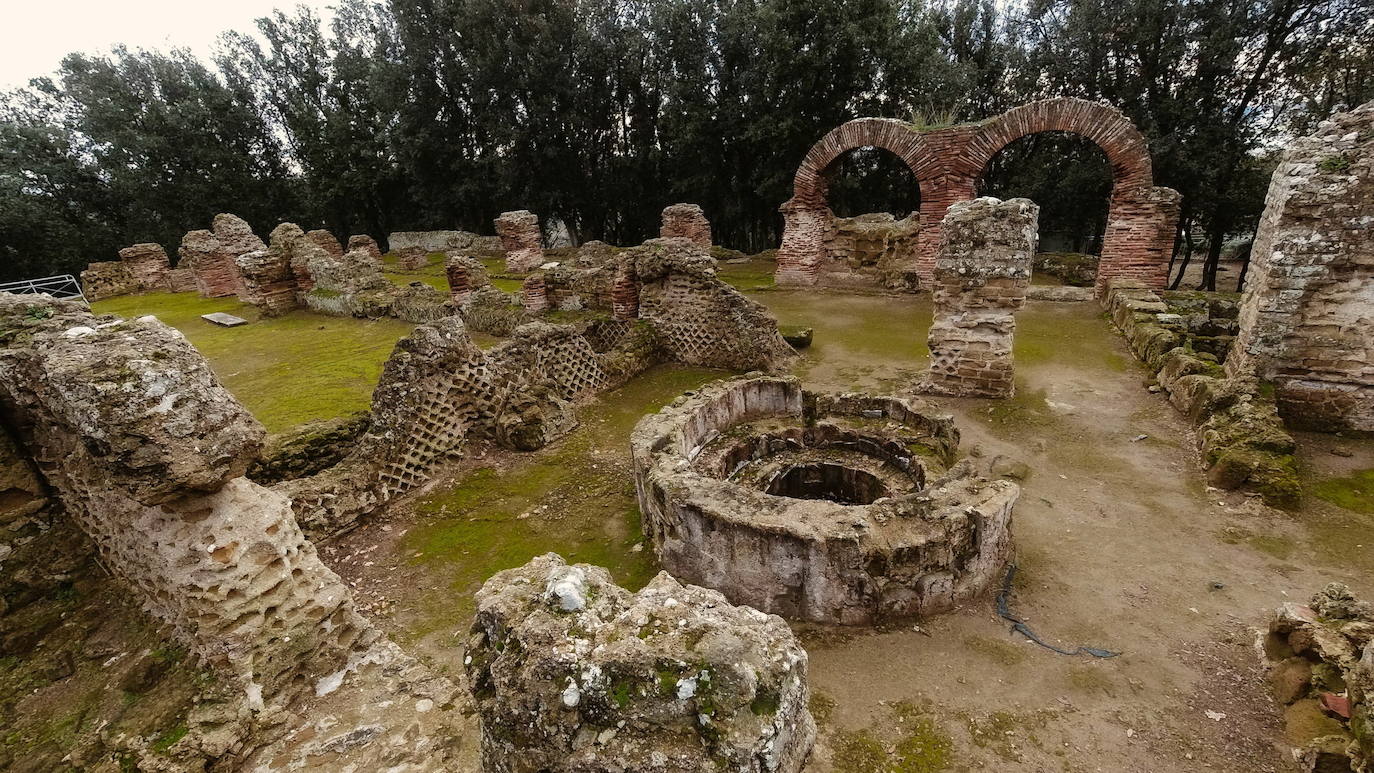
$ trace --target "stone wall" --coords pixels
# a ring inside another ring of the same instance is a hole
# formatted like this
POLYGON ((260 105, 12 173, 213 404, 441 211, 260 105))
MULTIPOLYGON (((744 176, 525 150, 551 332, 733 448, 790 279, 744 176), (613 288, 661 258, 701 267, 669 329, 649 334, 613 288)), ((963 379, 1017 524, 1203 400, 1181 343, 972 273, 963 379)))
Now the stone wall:
POLYGON ((1145 138, 1119 110, 1100 104, 1072 98, 1054 98, 1026 104, 979 123, 929 129, 890 119, 864 118, 853 120, 829 132, 810 149, 795 174, 793 197, 783 205, 784 231, 776 276, 778 284, 816 284, 830 213, 825 202, 828 180, 843 155, 860 147, 880 147, 895 153, 908 165, 920 186, 922 226, 914 256, 905 268, 927 281, 933 278, 942 221, 950 205, 975 197, 976 182, 997 152, 1020 137, 1047 131, 1067 131, 1086 137, 1102 148, 1112 166, 1114 183, 1097 286, 1112 278, 1136 278, 1154 287, 1164 287, 1179 207, 1178 192, 1153 186, 1152 167, 1145 138))
POLYGON ((355 613, 347 588, 318 558, 297 527, 287 499, 242 477, 263 442, 263 429, 217 381, 204 360, 177 331, 150 317, 127 321, 91 315, 77 304, 47 300, 51 315, 41 319, 30 313, 36 298, 0 295, 0 312, 7 334, 0 355, 0 394, 7 424, 15 427, 53 490, 99 550, 103 565, 131 587, 150 612, 172 626, 198 656, 240 679, 250 708, 291 686, 297 674, 326 674, 339 668, 351 652, 375 639, 378 634, 355 613))
POLYGON ((1010 397, 1014 392, 1013 338, 1015 330, 1015 313, 1024 304, 1037 237, 1038 207, 1027 199, 998 200, 994 198, 981 198, 952 205, 942 224, 940 253, 935 266, 934 319, 928 335, 931 363, 923 389, 940 394, 988 397, 1010 397))
POLYGON ((250 252, 238 257, 236 261, 242 287, 240 299, 259 308, 266 316, 280 316, 300 306, 297 299, 298 286, 289 257, 275 250, 250 252))
POLYGON ((1173 405, 1198 427, 1199 451, 1210 482, 1219 488, 1256 491, 1272 506, 1296 505, 1300 492, 1294 456, 1295 442, 1284 430, 1273 400, 1264 396, 1253 378, 1228 378, 1220 363, 1235 356, 1222 347, 1231 339, 1225 332, 1234 330, 1235 300, 1213 294, 1160 293, 1132 280, 1112 280, 1101 300, 1132 352, 1157 376, 1158 384, 1173 405))
POLYGON ((353 235, 348 238, 347 249, 348 252, 359 250, 366 254, 369 258, 380 263, 382 255, 380 248, 376 241, 371 236, 365 235, 353 235))
POLYGON ((432 321, 454 313, 454 308, 445 294, 424 282, 413 282, 404 286, 395 285, 382 274, 380 265, 363 249, 354 249, 337 260, 321 254, 308 261, 308 270, 314 282, 313 290, 303 295, 304 304, 314 311, 333 315, 366 318, 392 317, 417 323, 432 321))
POLYGON ((412 247, 419 248, 425 253, 475 250, 481 248, 490 248, 489 239, 470 232, 441 230, 437 231, 409 232, 393 232, 387 237, 390 250, 397 251, 412 247))
POLYGON ((1374 105, 1374 101, 1348 113, 1338 114, 1319 125, 1317 132, 1288 146, 1273 176, 1253 248, 1241 314, 1241 330, 1227 371, 1233 375, 1252 375, 1275 384, 1280 414, 1291 427, 1312 430, 1374 432, 1374 296, 1374 142, 1374 105))
POLYGON ((450 255, 446 257, 445 267, 446 277, 450 290, 450 298, 453 303, 461 306, 477 290, 490 285, 490 280, 484 265, 474 258, 458 255, 450 255))
POLYGON ((700 206, 693 204, 675 204, 667 207, 662 211, 660 234, 660 238, 684 238, 701 247, 710 248, 712 244, 711 226, 700 206))
POLYGON ((534 270, 544 263, 541 234, 538 217, 533 213, 525 210, 502 213, 495 221, 496 230, 506 254, 506 271, 513 273, 524 273, 534 270))
POLYGON ((214 218, 213 231, 199 230, 186 233, 179 250, 180 264, 194 270, 198 292, 204 297, 225 297, 237 294, 243 289, 236 263, 238 257, 247 253, 266 249, 267 245, 253 233, 249 225, 240 218, 230 214, 219 214, 214 218))
POLYGON ((671 359, 688 364, 744 371, 753 370, 773 371, 782 368, 796 354, 778 332, 776 320, 766 308, 716 277, 713 260, 707 250, 684 239, 654 239, 627 251, 624 257, 639 286, 637 316, 651 325, 671 359))
POLYGON ((305 234, 308 239, 322 249, 328 255, 336 258, 342 256, 344 250, 338 239, 329 231, 320 229, 310 231, 305 234))
POLYGON ((169 258, 161 245, 154 243, 140 243, 119 250, 120 260, 127 265, 132 276, 142 290, 166 290, 168 286, 166 274, 170 267, 169 258))
POLYGON ((609 771, 676 773, 723 770, 745 773, 800 773, 815 740, 815 723, 808 709, 808 656, 784 621, 749 608, 732 606, 718 592, 681 584, 664 572, 633 595, 615 584, 606 569, 582 564, 571 566, 552 553, 492 577, 477 594, 477 609, 464 661, 481 726, 483 769, 489 773, 609 771))
POLYGON ((142 289, 140 284, 129 269, 128 265, 121 261, 92 262, 80 275, 80 281, 83 293, 87 299, 93 301, 130 294, 142 289))

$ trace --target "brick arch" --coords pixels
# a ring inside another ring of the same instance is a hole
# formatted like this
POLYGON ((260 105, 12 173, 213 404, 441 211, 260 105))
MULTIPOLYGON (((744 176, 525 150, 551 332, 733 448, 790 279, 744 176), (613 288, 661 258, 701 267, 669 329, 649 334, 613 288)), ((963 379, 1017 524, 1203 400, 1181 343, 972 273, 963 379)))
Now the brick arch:
POLYGON ((1112 168, 1114 183, 1113 196, 1153 187, 1152 164, 1146 139, 1129 119, 1117 109, 1102 104, 1074 98, 1053 98, 1022 105, 985 122, 969 136, 963 153, 953 160, 955 173, 975 178, 981 177, 988 164, 998 152, 1017 139, 1040 132, 1059 131, 1079 135, 1095 143, 1104 151, 1112 168))
POLYGON ((859 118, 845 123, 829 132, 811 147, 794 176, 794 193, 791 205, 817 208, 826 207, 827 176, 842 157, 851 151, 867 147, 882 148, 901 158, 919 183, 936 175, 939 157, 929 151, 926 138, 909 124, 895 119, 877 118, 859 118))

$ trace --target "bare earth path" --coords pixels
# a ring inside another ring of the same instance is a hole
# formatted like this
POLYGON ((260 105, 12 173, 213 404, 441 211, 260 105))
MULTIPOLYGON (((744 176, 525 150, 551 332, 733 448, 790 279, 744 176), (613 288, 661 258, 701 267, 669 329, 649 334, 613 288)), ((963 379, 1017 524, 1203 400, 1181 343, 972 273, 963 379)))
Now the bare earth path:
MULTIPOLYGON (((988 770, 1027 771, 1287 771, 1281 727, 1256 665, 1253 630, 1280 601, 1304 599, 1329 580, 1346 581, 1358 595, 1374 596, 1369 518, 1310 497, 1297 514, 1273 512, 1253 500, 1208 489, 1196 460, 1191 429, 1161 396, 1146 391, 1146 377, 1093 304, 1032 303, 1020 316, 1017 340, 1018 396, 1011 401, 941 400, 964 434, 963 450, 987 465, 1001 455, 1030 466, 1013 524, 1019 568, 1012 607, 1046 640, 1069 649, 1081 644, 1122 652, 1112 659, 1059 655, 1029 643, 995 616, 991 597, 948 615, 880 630, 797 627, 809 652, 822 740, 808 769, 859 773, 988 770)), ((716 375, 706 371, 657 371, 588 407, 583 430, 545 451, 516 458, 469 460, 453 477, 399 511, 326 547, 324 555, 352 583, 395 637, 448 673, 459 673, 472 588, 488 574, 550 549, 611 565, 619 581, 636 586, 654 571, 649 551, 638 546, 626 445, 633 417, 716 375)), ((902 389, 924 366, 929 300, 773 291, 756 294, 786 323, 814 326, 816 343, 796 368, 805 381, 827 389, 902 389)), ((1304 460, 1316 478, 1374 467, 1374 442, 1315 436, 1303 439, 1304 460)))

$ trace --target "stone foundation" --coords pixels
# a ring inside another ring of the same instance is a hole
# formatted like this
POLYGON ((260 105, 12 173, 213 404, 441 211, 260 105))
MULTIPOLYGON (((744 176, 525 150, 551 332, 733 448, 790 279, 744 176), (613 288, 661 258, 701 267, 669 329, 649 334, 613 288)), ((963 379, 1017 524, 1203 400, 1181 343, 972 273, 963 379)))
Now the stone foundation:
POLYGON ((760 377, 716 382, 640 421, 632 434, 631 451, 644 530, 662 565, 681 580, 720 590, 730 601, 798 619, 841 624, 870 624, 886 618, 936 613, 979 595, 997 583, 1011 552, 1010 519, 1019 490, 1014 484, 977 479, 966 465, 948 469, 959 439, 951 420, 912 400, 851 394, 827 395, 803 391, 796 379, 760 377))
POLYGON ((140 284, 129 269, 128 265, 121 261, 92 262, 80 275, 80 281, 83 293, 88 300, 95 301, 137 292, 142 289, 140 284))
POLYGON ((220 214, 215 217, 213 231, 199 230, 186 233, 179 250, 180 264, 194 270, 198 290, 202 297, 225 297, 237 294, 243 289, 235 261, 243 254, 266 249, 267 245, 253 234, 248 224, 234 215, 220 214))
POLYGON ((660 234, 660 238, 684 238, 701 247, 710 248, 712 244, 711 226, 700 206, 693 204, 675 204, 665 208, 662 212, 660 234))
POLYGON ((240 295, 241 299, 259 308, 267 316, 277 316, 286 313, 298 307, 297 294, 297 282, 288 257, 275 249, 270 251, 257 251, 244 254, 236 260, 243 289, 240 295))
POLYGON ((545 311, 550 306, 546 290, 545 277, 541 274, 533 274, 526 278, 522 285, 520 295, 520 302, 527 312, 535 314, 545 311))
POLYGON ((1293 428, 1326 431, 1374 432, 1374 298, 1374 233, 1368 225, 1374 218, 1374 105, 1373 101, 1349 113, 1337 114, 1320 125, 1316 134, 1290 144, 1272 178, 1254 245, 1240 317, 1241 327, 1233 355, 1226 365, 1229 374, 1257 377, 1275 384, 1280 414, 1293 428))
POLYGON ((524 273, 534 270, 545 262, 542 247, 542 238, 538 217, 533 213, 525 210, 502 213, 495 221, 496 230, 506 254, 505 263, 507 271, 513 273, 524 273))
POLYGON ((815 740, 815 723, 808 710, 807 655, 782 619, 730 604, 716 591, 681 584, 663 572, 636 594, 618 587, 604 569, 587 565, 570 566, 551 553, 492 577, 477 595, 477 609, 465 660, 469 684, 481 723, 483 768, 489 773, 611 771, 678 773, 724 770, 746 773, 800 773, 815 740))
POLYGON ((490 280, 484 265, 479 261, 471 257, 451 255, 446 258, 445 269, 450 291, 450 299, 456 305, 460 306, 467 301, 474 291, 490 285, 490 280))
POLYGON ((338 239, 331 232, 321 229, 306 231, 305 237, 322 249, 326 255, 336 258, 343 256, 344 250, 338 239))
POLYGON ((934 319, 927 338, 932 360, 922 390, 939 394, 1002 398, 1014 394, 1014 368, 1012 346, 1015 327, 1014 313, 1024 305, 1037 238, 1038 207, 1027 199, 1014 199, 1003 202, 991 197, 951 205, 942 225, 940 254, 935 265, 934 319))
POLYGON ((412 247, 418 247, 426 253, 444 253, 452 251, 467 251, 490 246, 485 243, 486 238, 469 231, 439 231, 409 232, 394 232, 388 235, 388 242, 393 252, 412 247))
POLYGON ((353 235, 348 238, 347 247, 347 252, 361 251, 368 257, 377 262, 381 261, 382 253, 375 239, 367 235, 353 235))
POLYGON ((413 246, 397 249, 393 248, 393 252, 396 256, 398 268, 404 271, 417 271, 425 268, 428 262, 428 253, 422 248, 413 246))

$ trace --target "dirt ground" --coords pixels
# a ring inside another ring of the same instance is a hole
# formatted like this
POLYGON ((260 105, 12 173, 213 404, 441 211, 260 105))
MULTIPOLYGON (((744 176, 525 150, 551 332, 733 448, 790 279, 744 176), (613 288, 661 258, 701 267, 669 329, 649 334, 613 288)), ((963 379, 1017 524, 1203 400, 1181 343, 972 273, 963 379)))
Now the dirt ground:
MULTIPOLYGON (((796 626, 809 653, 814 708, 823 732, 808 769, 814 773, 920 773, 950 770, 1177 772, 1290 770, 1277 711, 1264 689, 1254 648, 1256 629, 1279 602, 1304 599, 1332 579, 1348 583, 1357 594, 1374 597, 1371 516, 1309 496, 1296 513, 1272 511, 1255 499, 1211 490, 1198 465, 1192 430, 1161 396, 1144 388, 1150 375, 1133 360, 1094 304, 1032 302, 1019 317, 1016 343, 1018 395, 1007 401, 940 399, 933 402, 956 416, 966 454, 988 463, 1001 454, 1030 465, 1013 524, 1019 568, 1010 605, 1046 641, 1068 650, 1083 645, 1120 652, 1110 659, 1059 655, 1029 642, 996 616, 991 596, 943 616, 876 629, 796 626)), ((474 454, 441 482, 351 534, 323 547, 322 556, 354 586, 372 617, 409 649, 450 675, 459 675, 473 592, 488 575, 553 549, 574 560, 608 565, 621 583, 637 588, 657 570, 640 538, 628 464, 628 436, 636 418, 720 373, 664 367, 588 405, 577 433, 540 452, 526 455, 474 454)), ((755 294, 784 324, 812 326, 816 338, 794 369, 812 387, 901 391, 921 372, 926 356, 929 299, 766 290, 755 294)), ((1374 467, 1374 441, 1302 435, 1302 460, 1313 485, 1374 467)))

